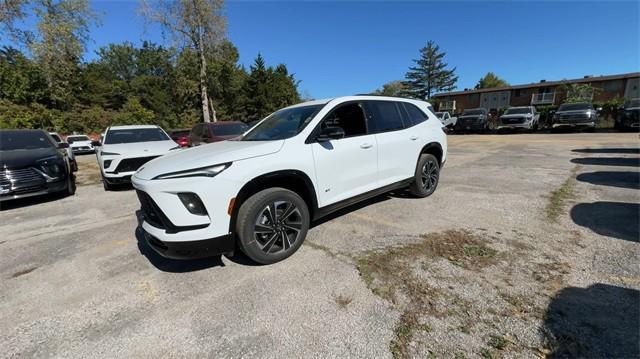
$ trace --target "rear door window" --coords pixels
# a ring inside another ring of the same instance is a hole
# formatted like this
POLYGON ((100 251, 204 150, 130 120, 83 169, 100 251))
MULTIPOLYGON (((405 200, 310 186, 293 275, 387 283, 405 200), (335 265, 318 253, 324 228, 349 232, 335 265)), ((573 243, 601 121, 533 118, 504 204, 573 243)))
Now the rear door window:
POLYGON ((343 129, 345 133, 345 137, 353 137, 367 134, 367 127, 364 113, 362 108, 359 103, 349 103, 345 104, 339 105, 321 122, 321 128, 332 127, 339 127, 343 129))
POLYGON ((400 130, 405 128, 398 103, 391 101, 367 101, 367 105, 372 114, 369 124, 370 133, 379 133, 400 130))
POLYGON ((409 103, 404 103, 402 104, 406 110, 410 120, 411 124, 414 125, 421 123, 427 120, 428 118, 426 114, 414 105, 409 103))

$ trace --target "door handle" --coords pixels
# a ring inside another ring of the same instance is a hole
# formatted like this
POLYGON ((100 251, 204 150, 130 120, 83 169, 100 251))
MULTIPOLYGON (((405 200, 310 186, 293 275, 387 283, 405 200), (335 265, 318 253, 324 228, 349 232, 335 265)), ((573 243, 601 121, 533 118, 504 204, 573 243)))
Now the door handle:
POLYGON ((364 143, 359 146, 363 149, 367 149, 372 147, 373 145, 369 143, 364 143))
POLYGON ((416 136, 412 136, 411 135, 410 140, 414 141, 418 139, 420 137, 416 136))

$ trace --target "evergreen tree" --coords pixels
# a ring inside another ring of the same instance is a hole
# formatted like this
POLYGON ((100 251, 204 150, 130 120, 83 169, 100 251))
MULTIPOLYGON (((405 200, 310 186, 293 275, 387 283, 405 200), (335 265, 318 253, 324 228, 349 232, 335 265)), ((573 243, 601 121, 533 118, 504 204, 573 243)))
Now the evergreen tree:
POLYGON ((456 68, 451 69, 447 69, 448 65, 443 60, 446 53, 440 52, 439 46, 430 40, 424 48, 420 49, 420 59, 413 60, 416 65, 410 68, 405 76, 406 80, 404 84, 406 88, 406 93, 408 96, 420 99, 429 99, 435 93, 441 91, 450 91, 455 88, 458 78, 455 74, 456 68))
POLYGON ((506 87, 510 84, 504 80, 500 78, 492 72, 488 72, 484 77, 480 79, 478 83, 475 87, 476 89, 491 88, 495 88, 506 87))

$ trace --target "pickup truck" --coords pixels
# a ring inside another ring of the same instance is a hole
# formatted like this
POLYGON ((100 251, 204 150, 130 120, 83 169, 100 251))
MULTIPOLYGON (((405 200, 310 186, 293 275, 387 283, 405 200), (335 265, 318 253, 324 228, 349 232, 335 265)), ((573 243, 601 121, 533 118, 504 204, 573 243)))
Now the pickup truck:
POLYGON ((456 125, 457 121, 457 117, 453 117, 449 114, 451 113, 444 111, 446 112, 435 112, 435 114, 441 122, 445 127, 452 128, 456 125))

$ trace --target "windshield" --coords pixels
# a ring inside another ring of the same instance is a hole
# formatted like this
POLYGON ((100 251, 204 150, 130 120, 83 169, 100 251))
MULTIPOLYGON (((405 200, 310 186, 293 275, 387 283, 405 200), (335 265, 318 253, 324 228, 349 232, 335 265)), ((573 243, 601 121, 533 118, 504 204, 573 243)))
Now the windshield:
POLYGON ((444 115, 444 112, 436 112, 435 115, 440 119, 442 119, 444 115))
POLYGON ((631 108, 640 107, 640 99, 632 99, 634 100, 629 100, 625 103, 624 107, 627 108, 631 108))
POLYGON ((109 130, 104 141, 104 144, 116 144, 129 143, 142 142, 161 141, 170 140, 168 136, 159 128, 144 128, 140 129, 123 129, 109 130))
POLYGON ((247 124, 239 123, 233 124, 224 124, 214 125, 213 130, 214 135, 219 136, 227 136, 240 135, 245 132, 248 128, 247 124))
POLYGON ((280 140, 289 138, 298 134, 311 120, 315 115, 325 104, 317 105, 303 106, 279 110, 270 115, 263 121, 251 129, 241 140, 245 141, 280 140))
POLYGON ((520 114, 530 114, 531 112, 530 108, 525 107, 523 108, 510 108, 506 110, 505 115, 520 114))
POLYGON ((569 111, 584 110, 593 109, 592 105, 591 104, 583 103, 578 103, 574 104, 564 104, 559 107, 558 111, 569 111))
POLYGON ((67 139, 67 141, 71 143, 71 142, 78 141, 90 141, 90 139, 86 136, 68 136, 67 139))
POLYGON ((39 131, 0 131, 0 151, 24 150, 41 149, 55 147, 45 132, 39 131))
POLYGON ((482 109, 474 109, 470 110, 465 110, 463 113, 463 115, 481 115, 485 113, 486 112, 482 109))

